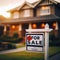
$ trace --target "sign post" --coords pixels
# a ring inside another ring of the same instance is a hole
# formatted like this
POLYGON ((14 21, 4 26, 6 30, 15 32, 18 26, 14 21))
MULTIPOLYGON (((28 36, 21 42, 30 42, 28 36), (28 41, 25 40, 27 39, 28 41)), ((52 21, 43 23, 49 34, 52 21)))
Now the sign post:
POLYGON ((45 25, 45 29, 26 29, 26 48, 27 50, 32 51, 33 50, 33 51, 38 51, 41 52, 44 51, 45 54, 45 60, 49 60, 48 57, 49 56, 49 32, 52 31, 52 29, 49 29, 49 25, 47 24, 45 25), (43 50, 44 47, 44 50, 43 50), (44 40, 44 39, 46 39, 44 40), (46 45, 44 46, 44 45, 46 45), (44 42, 45 41, 45 42, 44 42))
MULTIPOLYGON (((49 31, 46 31, 45 32, 45 60, 49 60, 49 33, 50 31, 48 29, 49 29, 49 25, 47 24, 46 23, 45 28, 47 30, 49 31)), ((50 30, 51 30, 51 29, 50 28, 50 30)))

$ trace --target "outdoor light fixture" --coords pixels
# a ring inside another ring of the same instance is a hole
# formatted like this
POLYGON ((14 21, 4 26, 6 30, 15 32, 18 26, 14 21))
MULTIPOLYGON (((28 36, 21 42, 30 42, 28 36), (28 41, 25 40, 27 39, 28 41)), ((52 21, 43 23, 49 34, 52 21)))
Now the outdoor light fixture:
POLYGON ((52 28, 56 28, 56 23, 54 22, 52 26, 54 27, 52 28))
POLYGON ((45 28, 45 24, 43 22, 41 25, 41 28, 45 28))
POLYGON ((15 29, 15 25, 12 25, 12 29, 15 29))
POLYGON ((34 29, 38 27, 36 26, 38 25, 34 24, 32 26, 34 29))

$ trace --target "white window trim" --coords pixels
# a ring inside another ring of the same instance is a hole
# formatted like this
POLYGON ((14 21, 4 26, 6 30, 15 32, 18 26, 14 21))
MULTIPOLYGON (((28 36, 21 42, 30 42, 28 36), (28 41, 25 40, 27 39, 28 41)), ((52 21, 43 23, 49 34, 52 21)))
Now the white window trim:
POLYGON ((19 13, 18 12, 14 12, 13 14, 13 18, 19 18, 19 13))
POLYGON ((30 10, 24 10, 24 17, 29 17, 30 15, 30 10))
POLYGON ((40 15, 50 15, 51 14, 50 9, 51 8, 47 6, 43 8, 40 8, 40 15))

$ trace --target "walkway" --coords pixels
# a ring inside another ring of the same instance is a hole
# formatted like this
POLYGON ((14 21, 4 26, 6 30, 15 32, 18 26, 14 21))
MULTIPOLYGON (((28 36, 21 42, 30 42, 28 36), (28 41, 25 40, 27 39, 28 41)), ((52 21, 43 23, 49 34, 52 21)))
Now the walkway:
POLYGON ((51 57, 50 56, 50 60, 60 60, 60 53, 59 53, 55 55, 51 57))
POLYGON ((22 47, 22 48, 15 49, 3 51, 0 51, 0 54, 3 54, 15 52, 25 51, 26 49, 26 47, 22 47))

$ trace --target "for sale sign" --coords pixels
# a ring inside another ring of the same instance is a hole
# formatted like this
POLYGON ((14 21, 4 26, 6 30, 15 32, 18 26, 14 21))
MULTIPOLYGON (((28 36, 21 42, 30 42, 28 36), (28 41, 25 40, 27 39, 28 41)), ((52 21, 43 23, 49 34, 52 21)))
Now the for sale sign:
POLYGON ((43 51, 44 41, 44 33, 26 33, 26 49, 32 51, 43 51))

